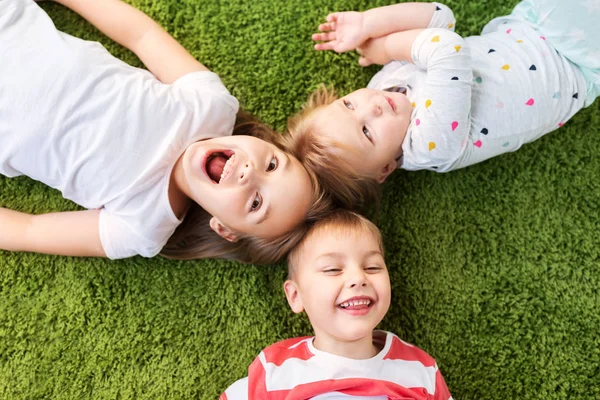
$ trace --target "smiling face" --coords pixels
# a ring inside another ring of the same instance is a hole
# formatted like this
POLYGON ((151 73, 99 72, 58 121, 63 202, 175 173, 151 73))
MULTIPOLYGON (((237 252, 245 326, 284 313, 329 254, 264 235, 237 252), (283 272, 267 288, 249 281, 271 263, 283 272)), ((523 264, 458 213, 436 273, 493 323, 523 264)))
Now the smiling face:
POLYGON ((284 284, 287 300, 295 313, 305 311, 315 331, 315 346, 323 351, 335 352, 335 348, 348 347, 357 343, 372 348, 372 331, 384 317, 390 305, 391 290, 388 272, 384 260, 380 244, 374 234, 364 227, 356 229, 326 227, 321 230, 310 234, 301 245, 301 249, 295 259, 292 277, 284 284))
POLYGON ((311 202, 313 189, 307 172, 298 161, 268 142, 249 136, 230 136, 196 142, 189 146, 176 164, 173 172, 175 183, 184 194, 213 216, 211 227, 226 239, 233 241, 241 234, 259 237, 270 240, 278 237, 289 231, 306 217, 311 202))
POLYGON ((320 109, 316 113, 314 121, 317 130, 323 135, 344 146, 345 150, 341 155, 344 160, 357 169, 360 173, 383 182, 388 175, 396 169, 397 165, 396 159, 401 155, 403 141, 411 119, 412 107, 409 100, 404 94, 364 88, 356 91, 320 109))

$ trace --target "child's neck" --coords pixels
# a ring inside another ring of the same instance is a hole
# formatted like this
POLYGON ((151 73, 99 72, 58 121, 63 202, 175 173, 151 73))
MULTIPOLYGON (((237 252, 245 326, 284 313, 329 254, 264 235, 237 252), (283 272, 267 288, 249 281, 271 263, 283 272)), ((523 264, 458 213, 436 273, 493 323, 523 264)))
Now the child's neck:
POLYGON ((314 347, 321 351, 347 358, 354 359, 368 359, 374 357, 381 349, 374 345, 372 331, 370 334, 356 341, 341 341, 327 335, 320 335, 316 333, 313 343, 314 347))
POLYGON ((181 161, 182 157, 179 158, 171 172, 168 190, 168 196, 170 205, 177 218, 182 218, 187 211, 190 205, 190 200, 182 186, 187 187, 185 181, 182 177, 183 173, 181 166, 181 161))

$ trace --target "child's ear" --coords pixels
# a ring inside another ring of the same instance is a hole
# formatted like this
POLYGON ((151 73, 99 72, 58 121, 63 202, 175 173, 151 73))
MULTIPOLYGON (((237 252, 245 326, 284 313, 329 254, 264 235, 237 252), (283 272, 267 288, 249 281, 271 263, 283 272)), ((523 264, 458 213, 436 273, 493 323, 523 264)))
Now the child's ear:
POLYGON ((237 234, 228 228, 219 221, 216 217, 212 217, 209 223, 210 227, 220 236, 226 240, 235 243, 238 239, 237 234))
POLYGON ((376 179, 379 183, 383 183, 388 176, 397 168, 397 162, 394 158, 382 168, 378 174, 376 179))
POLYGON ((295 282, 291 280, 286 280, 283 286, 284 290, 288 303, 290 307, 294 313, 301 313, 304 309, 297 286, 295 282))

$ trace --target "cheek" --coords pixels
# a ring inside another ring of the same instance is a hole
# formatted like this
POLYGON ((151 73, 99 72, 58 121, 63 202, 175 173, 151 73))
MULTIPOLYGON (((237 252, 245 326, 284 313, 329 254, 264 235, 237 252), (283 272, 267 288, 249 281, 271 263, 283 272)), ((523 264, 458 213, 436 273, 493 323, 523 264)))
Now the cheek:
POLYGON ((210 213, 225 222, 227 220, 236 222, 235 221, 240 219, 246 207, 249 197, 244 196, 239 190, 220 190, 207 190, 206 191, 198 190, 195 193, 199 201, 196 201, 210 213))

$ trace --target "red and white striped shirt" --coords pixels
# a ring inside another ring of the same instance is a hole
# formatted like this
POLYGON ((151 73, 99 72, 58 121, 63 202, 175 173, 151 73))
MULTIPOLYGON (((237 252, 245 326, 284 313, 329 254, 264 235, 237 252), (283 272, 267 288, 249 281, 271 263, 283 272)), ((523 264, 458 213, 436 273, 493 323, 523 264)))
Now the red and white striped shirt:
POLYGON ((383 348, 376 356, 365 360, 350 359, 321 351, 313 346, 313 337, 304 337, 285 340, 265 348, 250 366, 248 378, 236 382, 221 395, 220 400, 295 400, 316 398, 321 399, 345 399, 349 400, 366 399, 376 400, 384 399, 447 400, 452 398, 434 359, 422 350, 401 340, 394 334, 376 330, 373 335, 373 342, 383 348))

